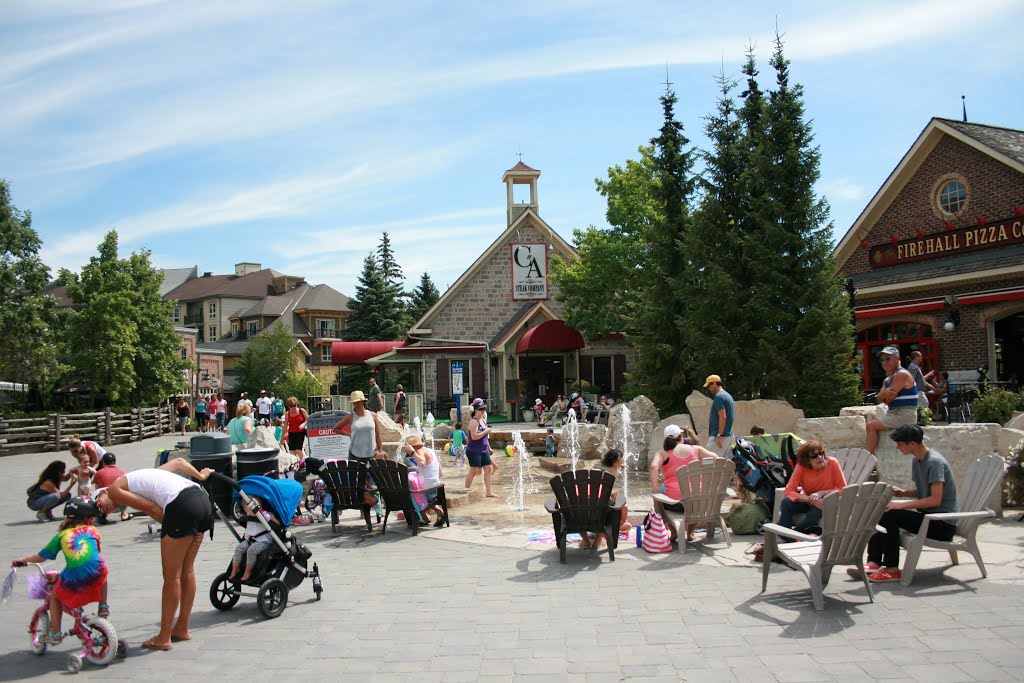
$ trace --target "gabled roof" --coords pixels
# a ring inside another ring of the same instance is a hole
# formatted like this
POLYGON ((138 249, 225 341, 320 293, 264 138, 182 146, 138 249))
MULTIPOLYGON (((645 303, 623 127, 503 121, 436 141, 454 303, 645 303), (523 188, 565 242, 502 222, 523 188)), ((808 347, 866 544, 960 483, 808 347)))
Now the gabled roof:
POLYGON ((312 287, 310 292, 303 300, 301 304, 296 310, 302 311, 349 312, 348 297, 327 285, 321 284, 312 287))
POLYGON ((528 221, 541 232, 546 234, 557 255, 570 260, 578 257, 578 252, 553 229, 534 211, 532 207, 528 207, 512 224, 495 239, 492 243, 448 289, 444 292, 436 303, 411 327, 410 334, 415 331, 427 320, 446 305, 448 301, 469 284, 475 275, 493 256, 500 249, 506 246, 513 233, 528 221))
POLYGON ((505 172, 516 172, 521 171, 534 172, 538 172, 537 169, 532 168, 525 164, 520 160, 516 165, 507 171, 505 172))
POLYGON ((945 136, 950 136, 1024 174, 1024 131, 1001 127, 937 118, 932 118, 840 241, 833 252, 837 269, 841 268, 854 253, 860 241, 889 206, 941 139, 945 136))
POLYGON ((213 275, 193 278, 164 295, 163 299, 169 301, 173 300, 187 301, 215 297, 254 298, 263 298, 273 293, 272 285, 273 271, 269 269, 263 269, 243 276, 229 275, 213 275))

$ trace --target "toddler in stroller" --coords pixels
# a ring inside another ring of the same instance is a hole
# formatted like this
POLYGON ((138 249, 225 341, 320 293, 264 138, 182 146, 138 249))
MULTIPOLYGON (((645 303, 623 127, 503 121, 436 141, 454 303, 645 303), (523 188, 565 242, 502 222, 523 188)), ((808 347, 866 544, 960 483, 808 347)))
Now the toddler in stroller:
POLYGON ((319 601, 323 588, 318 567, 314 562, 311 572, 306 570, 307 562, 312 553, 306 546, 298 542, 288 529, 295 510, 303 494, 302 485, 292 479, 275 479, 259 476, 248 476, 237 482, 221 475, 214 475, 231 482, 235 489, 234 495, 251 514, 247 519, 246 536, 242 537, 218 507, 218 513, 239 542, 228 570, 217 576, 209 589, 212 605, 222 611, 230 610, 242 596, 256 597, 259 609, 268 618, 278 617, 286 607, 289 591, 299 586, 306 577, 312 578, 314 593, 319 601), (242 576, 238 575, 242 555, 246 556, 246 569, 242 576), (243 586, 258 587, 256 595, 243 592, 243 586))

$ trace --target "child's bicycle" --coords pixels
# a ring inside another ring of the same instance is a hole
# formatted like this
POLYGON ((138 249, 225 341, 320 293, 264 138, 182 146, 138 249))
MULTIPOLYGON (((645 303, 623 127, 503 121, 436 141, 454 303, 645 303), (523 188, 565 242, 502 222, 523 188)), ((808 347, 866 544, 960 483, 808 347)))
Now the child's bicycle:
MULTIPOLYGON (((69 655, 66 665, 66 671, 73 673, 80 672, 85 660, 98 665, 109 665, 116 657, 125 657, 127 653, 127 643, 118 639, 114 627, 107 619, 93 615, 85 614, 82 607, 71 609, 65 607, 64 612, 74 618, 74 624, 70 629, 61 633, 62 637, 75 636, 81 641, 84 649, 80 652, 69 655)), ((50 634, 49 599, 55 574, 46 572, 41 564, 31 563, 39 572, 38 576, 29 576, 29 598, 42 600, 42 604, 35 610, 29 625, 32 653, 42 656, 52 643, 42 639, 50 634)))

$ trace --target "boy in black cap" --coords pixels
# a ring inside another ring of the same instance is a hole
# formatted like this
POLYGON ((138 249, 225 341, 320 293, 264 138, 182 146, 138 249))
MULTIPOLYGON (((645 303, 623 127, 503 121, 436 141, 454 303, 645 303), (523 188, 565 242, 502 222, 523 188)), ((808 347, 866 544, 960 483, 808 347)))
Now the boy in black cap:
MULTIPOLYGON (((893 487, 896 497, 917 496, 911 500, 893 500, 878 522, 887 532, 874 534, 868 544, 868 561, 864 568, 871 582, 898 581, 901 577, 899 566, 900 530, 905 529, 913 533, 919 532, 925 513, 958 512, 956 486, 949 464, 941 454, 923 445, 923 430, 917 424, 907 424, 895 428, 889 436, 902 454, 913 456, 912 475, 916 490, 893 487)), ((956 525, 934 520, 929 523, 926 537, 940 541, 950 541, 953 537, 956 525)))

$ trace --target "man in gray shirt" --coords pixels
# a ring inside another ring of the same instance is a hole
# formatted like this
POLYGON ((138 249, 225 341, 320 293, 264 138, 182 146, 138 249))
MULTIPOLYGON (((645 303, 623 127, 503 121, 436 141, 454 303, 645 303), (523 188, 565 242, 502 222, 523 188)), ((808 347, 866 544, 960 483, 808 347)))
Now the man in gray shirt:
MULTIPOLYGON (((870 581, 877 582, 898 581, 902 576, 899 568, 900 534, 901 528, 914 533, 919 532, 925 513, 958 512, 956 486, 949 464, 941 454, 924 446, 922 429, 917 424, 907 424, 894 429, 890 435, 900 452, 913 457, 912 474, 916 491, 893 486, 896 497, 916 496, 916 499, 892 501, 878 522, 887 532, 874 534, 868 544, 868 561, 864 568, 870 581)), ((930 521, 926 537, 941 541, 952 540, 956 525, 940 521, 930 521)))
POLYGON ((382 393, 380 388, 377 384, 375 378, 370 378, 369 382, 370 386, 369 393, 369 399, 367 408, 372 412, 376 413, 383 409, 382 393))
POLYGON ((919 407, 927 407, 928 403, 927 392, 930 388, 924 375, 921 366, 923 357, 920 351, 915 350, 910 354, 907 369, 911 374, 914 380, 918 393, 918 403, 919 407))

